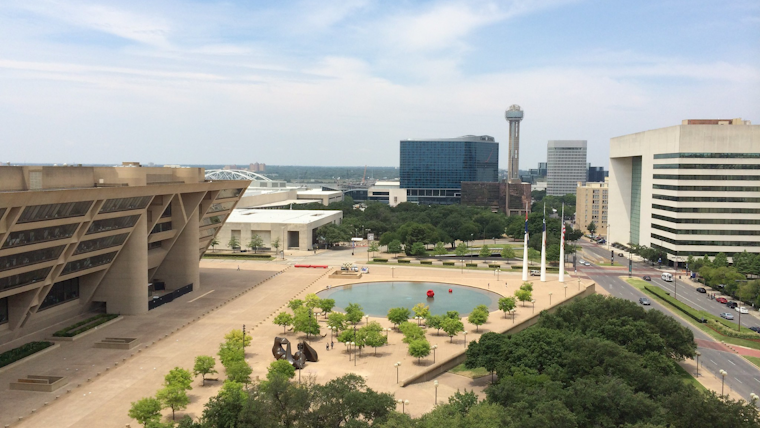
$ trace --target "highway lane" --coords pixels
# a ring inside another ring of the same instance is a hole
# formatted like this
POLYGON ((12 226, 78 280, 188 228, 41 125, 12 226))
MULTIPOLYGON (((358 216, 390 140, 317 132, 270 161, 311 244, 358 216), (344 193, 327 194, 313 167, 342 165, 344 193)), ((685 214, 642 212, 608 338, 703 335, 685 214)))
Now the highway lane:
MULTIPOLYGON (((711 346, 722 347, 709 336, 686 321, 677 316, 673 316, 678 322, 691 330, 698 344, 698 349, 701 353, 700 362, 700 375, 714 376, 720 379, 719 370, 724 369, 728 374, 725 379, 726 388, 730 388, 743 398, 749 401, 750 393, 758 393, 760 389, 760 371, 751 363, 739 355, 720 349, 715 349, 711 346), (710 374, 704 374, 705 370, 710 374)), ((581 267, 580 274, 587 276, 615 297, 623 298, 638 303, 638 299, 644 295, 638 291, 617 276, 626 274, 621 271, 618 275, 611 275, 599 268, 581 267)), ((653 300, 651 307, 644 307, 648 310, 655 309, 672 316, 672 313, 653 300)))

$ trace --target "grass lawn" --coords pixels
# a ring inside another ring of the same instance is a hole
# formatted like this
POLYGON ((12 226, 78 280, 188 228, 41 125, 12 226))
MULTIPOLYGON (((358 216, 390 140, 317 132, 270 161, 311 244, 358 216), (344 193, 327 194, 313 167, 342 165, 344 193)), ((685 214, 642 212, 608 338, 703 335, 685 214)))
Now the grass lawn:
POLYGON ((758 357, 748 356, 744 356, 744 358, 745 358, 752 363, 757 366, 760 367, 760 358, 758 357))
MULTIPOLYGON (((760 350, 760 342, 749 340, 741 339, 723 335, 701 323, 685 315, 682 315, 677 309, 672 308, 672 312, 701 330, 715 339, 723 342, 760 350)), ((631 278, 624 279, 630 284, 653 299, 664 304, 667 308, 671 309, 670 305, 667 303, 662 301, 660 297, 644 289, 644 286, 650 285, 650 283, 641 279, 631 278)), ((721 319, 722 324, 734 324, 721 319)), ((711 315, 712 319, 717 317, 711 315)))
POLYGON ((678 373, 678 375, 684 383, 692 385, 700 391, 707 392, 707 389, 684 368, 675 362, 674 365, 678 373))
POLYGON ((485 368, 467 369, 463 363, 451 369, 450 372, 456 374, 475 379, 486 376, 491 375, 485 368))
MULTIPOLYGON (((402 264, 393 263, 385 262, 378 262, 370 261, 368 262, 361 262, 361 264, 366 264, 386 266, 419 267, 453 269, 461 270, 462 268, 458 261, 455 266, 446 266, 433 264, 431 265, 423 265, 418 263, 402 264)), ((489 271, 493 272, 496 268, 480 267, 474 268, 465 266, 463 270, 476 270, 489 271)), ((513 272, 509 266, 505 266, 498 268, 505 272, 513 272)))

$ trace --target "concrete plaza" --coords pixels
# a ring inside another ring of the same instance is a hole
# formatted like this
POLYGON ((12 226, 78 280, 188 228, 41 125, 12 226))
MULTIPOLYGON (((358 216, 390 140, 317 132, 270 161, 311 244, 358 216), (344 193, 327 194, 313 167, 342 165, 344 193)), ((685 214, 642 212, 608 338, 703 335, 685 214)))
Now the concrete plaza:
MULTIPOLYGON (((334 269, 302 269, 292 267, 293 261, 251 262, 203 260, 201 264, 202 291, 187 296, 142 315, 129 317, 75 342, 66 342, 59 348, 0 374, 0 424, 22 427, 46 427, 139 426, 126 415, 131 402, 153 395, 161 386, 165 374, 176 366, 191 369, 196 355, 215 355, 225 333, 244 324, 254 340, 247 349, 246 358, 253 369, 253 378, 263 378, 273 358, 271 352, 274 337, 283 335, 282 328, 271 323, 274 315, 285 309, 289 300, 344 283, 387 280, 434 281, 483 288, 510 297, 521 283, 519 273, 501 273, 498 284, 493 272, 426 268, 371 266, 371 273, 356 281, 327 278, 334 269), (70 384, 53 394, 8 390, 11 381, 29 374, 66 375, 70 384), (106 337, 137 337, 141 343, 140 347, 127 351, 93 348, 93 343, 106 337)), ((407 346, 401 342, 402 334, 390 332, 389 345, 377 349, 377 355, 368 347, 357 360, 351 360, 343 345, 336 342, 334 350, 324 350, 331 336, 314 338, 309 342, 319 353, 320 362, 307 364, 301 375, 310 376, 321 382, 352 372, 364 376, 370 388, 394 394, 397 398, 410 401, 405 411, 416 416, 431 410, 435 403, 435 390, 432 379, 402 387, 404 380, 433 369, 464 351, 464 336, 460 334, 451 343, 448 337, 431 329, 426 333, 430 343, 438 345, 435 365, 431 356, 419 362, 407 354, 407 346), (398 384, 394 362, 401 362, 398 384)), ((556 275, 548 275, 549 282, 541 283, 533 276, 535 313, 559 303, 580 293, 577 280, 567 277, 567 290, 556 279, 556 275)), ((534 308, 518 304, 514 321, 500 312, 493 312, 478 332, 464 319, 468 343, 488 331, 503 331, 533 317, 534 308)), ((481 395, 491 377, 474 380, 448 372, 437 377, 439 403, 458 390, 473 390, 481 395)), ((189 394, 191 402, 188 408, 176 414, 199 417, 208 398, 216 394, 225 376, 221 364, 217 363, 219 381, 206 383, 205 388, 197 378, 189 394)), ((289 332, 284 335, 294 343, 306 337, 289 332)), ((385 327, 392 326, 387 320, 370 317, 370 321, 378 321, 385 327)), ((164 415, 170 418, 171 410, 165 410, 164 415)), ((580 292, 590 283, 582 283, 580 292)))

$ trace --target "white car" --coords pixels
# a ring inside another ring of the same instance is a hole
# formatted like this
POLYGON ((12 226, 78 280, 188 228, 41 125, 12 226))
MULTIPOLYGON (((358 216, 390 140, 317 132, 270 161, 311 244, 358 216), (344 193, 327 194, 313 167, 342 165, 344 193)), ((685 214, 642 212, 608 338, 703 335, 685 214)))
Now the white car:
POLYGON ((745 307, 736 307, 735 310, 742 314, 748 314, 749 312, 747 308, 745 307))

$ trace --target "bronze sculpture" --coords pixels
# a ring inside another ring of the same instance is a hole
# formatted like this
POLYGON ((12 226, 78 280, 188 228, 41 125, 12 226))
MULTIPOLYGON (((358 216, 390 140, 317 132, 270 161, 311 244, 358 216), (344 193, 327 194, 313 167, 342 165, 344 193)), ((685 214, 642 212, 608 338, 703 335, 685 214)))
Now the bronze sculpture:
POLYGON ((291 353, 291 344, 287 338, 279 337, 275 337, 272 353, 276 360, 283 359, 287 361, 297 369, 303 369, 305 365, 306 361, 314 362, 318 362, 318 354, 312 347, 305 342, 302 342, 297 345, 298 351, 294 354, 291 353))

